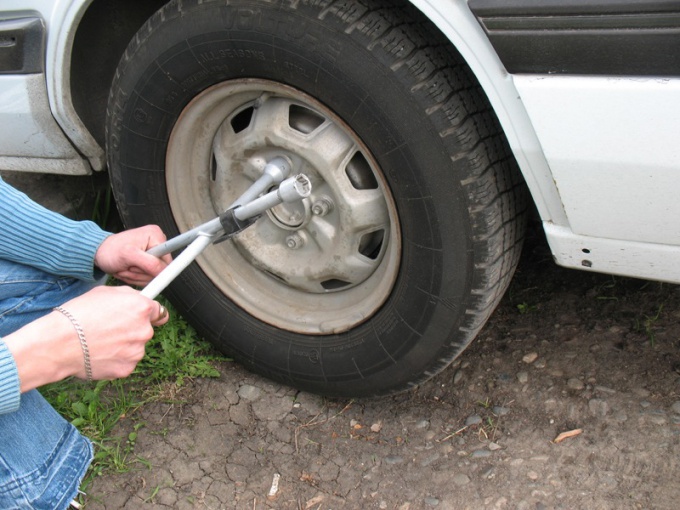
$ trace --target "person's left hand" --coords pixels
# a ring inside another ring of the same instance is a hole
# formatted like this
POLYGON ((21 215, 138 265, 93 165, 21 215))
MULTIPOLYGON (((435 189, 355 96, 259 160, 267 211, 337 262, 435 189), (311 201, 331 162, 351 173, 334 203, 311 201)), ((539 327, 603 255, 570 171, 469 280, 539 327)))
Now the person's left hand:
POLYGON ((172 260, 171 256, 167 254, 160 258, 146 253, 147 250, 166 241, 166 237, 159 226, 148 225, 140 228, 128 230, 112 235, 105 239, 96 252, 94 261, 96 266, 103 271, 131 285, 143 286, 164 269, 172 260))

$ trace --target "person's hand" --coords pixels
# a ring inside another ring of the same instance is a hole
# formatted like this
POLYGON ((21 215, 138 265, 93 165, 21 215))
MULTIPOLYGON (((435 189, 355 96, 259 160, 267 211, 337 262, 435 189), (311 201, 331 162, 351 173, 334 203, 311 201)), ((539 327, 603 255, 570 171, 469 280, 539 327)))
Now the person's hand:
MULTIPOLYGON (((92 379, 114 379, 128 376, 144 356, 146 343, 153 337, 153 327, 165 324, 168 319, 167 310, 157 302, 147 298, 137 291, 129 287, 100 286, 62 305, 81 327, 88 347, 92 379)), ((78 335, 71 320, 57 310, 3 338, 14 358, 18 369, 22 392, 72 376, 86 378, 84 355, 78 335)))
MULTIPOLYGON (((168 321, 167 309, 155 301, 142 296, 139 292, 129 287, 114 287, 100 286, 62 305, 82 326, 88 346, 93 379, 114 379, 128 376, 144 356, 146 343, 152 338, 154 333, 153 326, 160 326, 168 321)), ((82 349, 76 337, 77 348, 81 350, 78 362, 78 370, 74 375, 85 378, 82 349)))
POLYGON ((96 266, 103 271, 131 285, 143 286, 162 271, 172 260, 169 254, 159 258, 146 253, 147 250, 166 241, 166 237, 158 226, 149 225, 142 227, 124 231, 110 236, 104 240, 96 252, 94 261, 96 266))

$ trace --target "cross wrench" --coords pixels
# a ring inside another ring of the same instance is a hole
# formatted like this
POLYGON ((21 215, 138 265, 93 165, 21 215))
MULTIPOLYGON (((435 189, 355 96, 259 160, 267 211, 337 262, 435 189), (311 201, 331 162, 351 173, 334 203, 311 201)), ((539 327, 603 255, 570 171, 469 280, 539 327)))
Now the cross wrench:
POLYGON ((141 291, 142 295, 154 299, 192 262, 210 245, 227 239, 253 224, 262 213, 284 202, 295 202, 311 195, 311 183, 306 175, 301 174, 285 179, 290 171, 290 162, 282 157, 275 157, 266 165, 262 176, 241 195, 226 211, 216 218, 194 228, 148 250, 148 253, 159 257, 183 247, 187 246, 174 260, 141 291), (279 188, 262 196, 260 195, 273 184, 279 184, 279 188))

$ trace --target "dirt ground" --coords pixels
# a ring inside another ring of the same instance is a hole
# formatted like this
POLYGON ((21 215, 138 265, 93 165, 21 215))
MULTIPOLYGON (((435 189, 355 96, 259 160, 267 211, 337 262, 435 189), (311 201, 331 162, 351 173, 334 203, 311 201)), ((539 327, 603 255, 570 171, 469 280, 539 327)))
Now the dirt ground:
MULTIPOLYGON (((126 473, 100 477, 88 488, 85 510, 150 509, 449 509, 677 509, 680 502, 680 286, 561 269, 554 264, 539 229, 532 229, 511 288, 479 337, 451 367, 424 385, 407 393, 376 400, 329 400, 266 381, 233 363, 222 363, 220 379, 192 380, 172 400, 148 405, 133 419, 122 421, 120 434, 139 425, 135 454, 143 460, 126 473)), ((80 207, 70 184, 57 186, 54 177, 24 177, 14 184, 28 183, 34 197, 41 181, 51 201, 59 190, 61 199, 48 204, 54 209, 80 207)))
POLYGON ((534 231, 527 243, 518 272, 507 295, 476 341, 449 369, 412 392, 375 400, 329 400, 271 383, 232 363, 223 363, 219 380, 193 380, 172 403, 157 403, 143 410, 135 451, 146 463, 126 473, 98 478, 89 489, 87 510, 137 509, 362 509, 676 509, 680 500, 680 291, 677 286, 563 269, 554 265, 542 236, 534 231))

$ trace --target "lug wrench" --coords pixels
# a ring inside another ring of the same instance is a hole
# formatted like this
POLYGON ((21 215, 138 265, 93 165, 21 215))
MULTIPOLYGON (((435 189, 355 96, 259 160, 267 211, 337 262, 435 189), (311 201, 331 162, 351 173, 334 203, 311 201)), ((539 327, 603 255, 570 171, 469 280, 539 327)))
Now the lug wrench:
POLYGON ((254 223, 262 213, 284 202, 295 202, 311 195, 311 183, 306 175, 301 174, 285 179, 290 171, 290 163, 284 158, 278 157, 273 159, 266 165, 262 176, 241 195, 226 211, 216 218, 194 228, 148 250, 148 253, 159 257, 183 247, 187 247, 140 292, 145 296, 154 299, 189 265, 211 244, 221 242, 231 237, 254 223), (258 196, 272 185, 280 182, 279 188, 262 196, 258 196))

